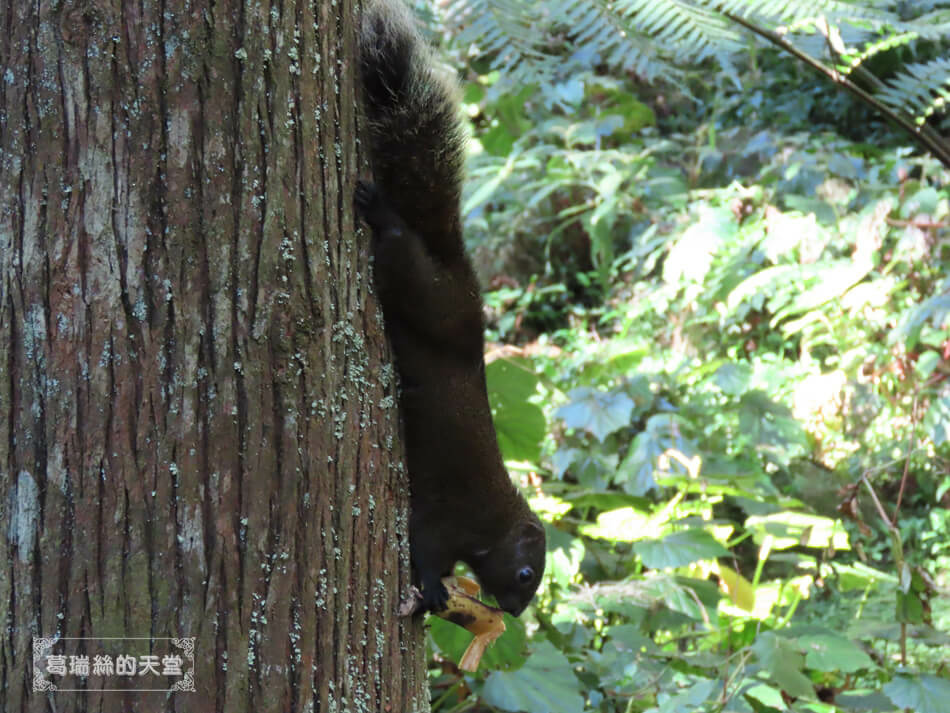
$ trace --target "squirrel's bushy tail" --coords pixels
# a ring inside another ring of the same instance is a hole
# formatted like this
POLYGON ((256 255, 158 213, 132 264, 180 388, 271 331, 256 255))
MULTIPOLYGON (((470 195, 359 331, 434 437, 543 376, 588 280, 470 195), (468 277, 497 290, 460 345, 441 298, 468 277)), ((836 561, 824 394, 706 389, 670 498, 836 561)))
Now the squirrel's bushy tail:
POLYGON ((465 141, 460 121, 457 89, 453 81, 436 73, 432 55, 416 30, 413 19, 400 0, 371 0, 364 5, 360 45, 360 70, 362 83, 364 114, 368 121, 369 153, 375 181, 389 204, 409 226, 421 236, 432 254, 447 258, 462 252, 459 208, 465 141))

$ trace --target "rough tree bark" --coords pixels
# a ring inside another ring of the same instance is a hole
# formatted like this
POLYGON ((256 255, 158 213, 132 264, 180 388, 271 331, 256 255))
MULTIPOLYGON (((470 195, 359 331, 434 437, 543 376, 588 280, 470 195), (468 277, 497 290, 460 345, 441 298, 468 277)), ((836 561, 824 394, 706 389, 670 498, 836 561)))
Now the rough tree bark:
POLYGON ((354 223, 351 198, 357 174, 354 56, 358 14, 352 0, 245 2, 238 0, 3 0, 0 21, 0 545, 0 711, 24 711, 407 711, 427 709, 420 626, 394 615, 408 584, 406 488, 398 445, 398 419, 380 317, 368 288, 367 252, 354 223), (195 637, 195 693, 33 692, 32 637, 195 637))

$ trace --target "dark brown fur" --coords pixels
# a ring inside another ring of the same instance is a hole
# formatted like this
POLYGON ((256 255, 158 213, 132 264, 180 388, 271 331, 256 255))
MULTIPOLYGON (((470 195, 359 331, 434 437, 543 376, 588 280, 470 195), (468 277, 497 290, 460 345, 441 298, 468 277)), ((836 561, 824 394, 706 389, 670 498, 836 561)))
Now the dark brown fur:
POLYGON ((486 391, 482 310, 478 282, 464 249, 459 204, 464 145, 453 86, 435 75, 431 58, 402 7, 379 0, 365 9, 360 55, 364 110, 369 126, 369 151, 376 184, 361 181, 356 192, 357 209, 373 230, 374 279, 401 381, 401 403, 411 488, 410 538, 412 559, 427 610, 443 610, 447 594, 439 579, 451 572, 457 560, 465 561, 500 606, 517 616, 534 596, 544 568, 545 539, 543 527, 509 478, 498 447, 486 391))

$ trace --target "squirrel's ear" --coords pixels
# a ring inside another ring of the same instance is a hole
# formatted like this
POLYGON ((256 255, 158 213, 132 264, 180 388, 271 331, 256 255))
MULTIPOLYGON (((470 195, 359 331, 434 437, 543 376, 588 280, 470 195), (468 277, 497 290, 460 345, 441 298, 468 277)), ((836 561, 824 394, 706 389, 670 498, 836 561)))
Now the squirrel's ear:
POLYGON ((522 523, 520 530, 520 539, 527 540, 535 540, 544 541, 545 537, 544 528, 537 522, 532 520, 522 523))
POLYGON ((475 550, 472 554, 473 558, 478 560, 482 560, 488 556, 491 552, 491 548, 483 548, 475 550))

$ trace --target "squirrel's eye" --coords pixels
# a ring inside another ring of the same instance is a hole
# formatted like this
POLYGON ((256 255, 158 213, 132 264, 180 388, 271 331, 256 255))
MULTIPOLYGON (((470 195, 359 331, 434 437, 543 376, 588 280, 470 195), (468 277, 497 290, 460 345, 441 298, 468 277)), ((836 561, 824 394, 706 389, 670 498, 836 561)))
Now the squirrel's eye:
POLYGON ((532 581, 534 577, 534 572, 533 567, 527 566, 519 570, 517 574, 518 581, 523 584, 526 584, 532 581))

